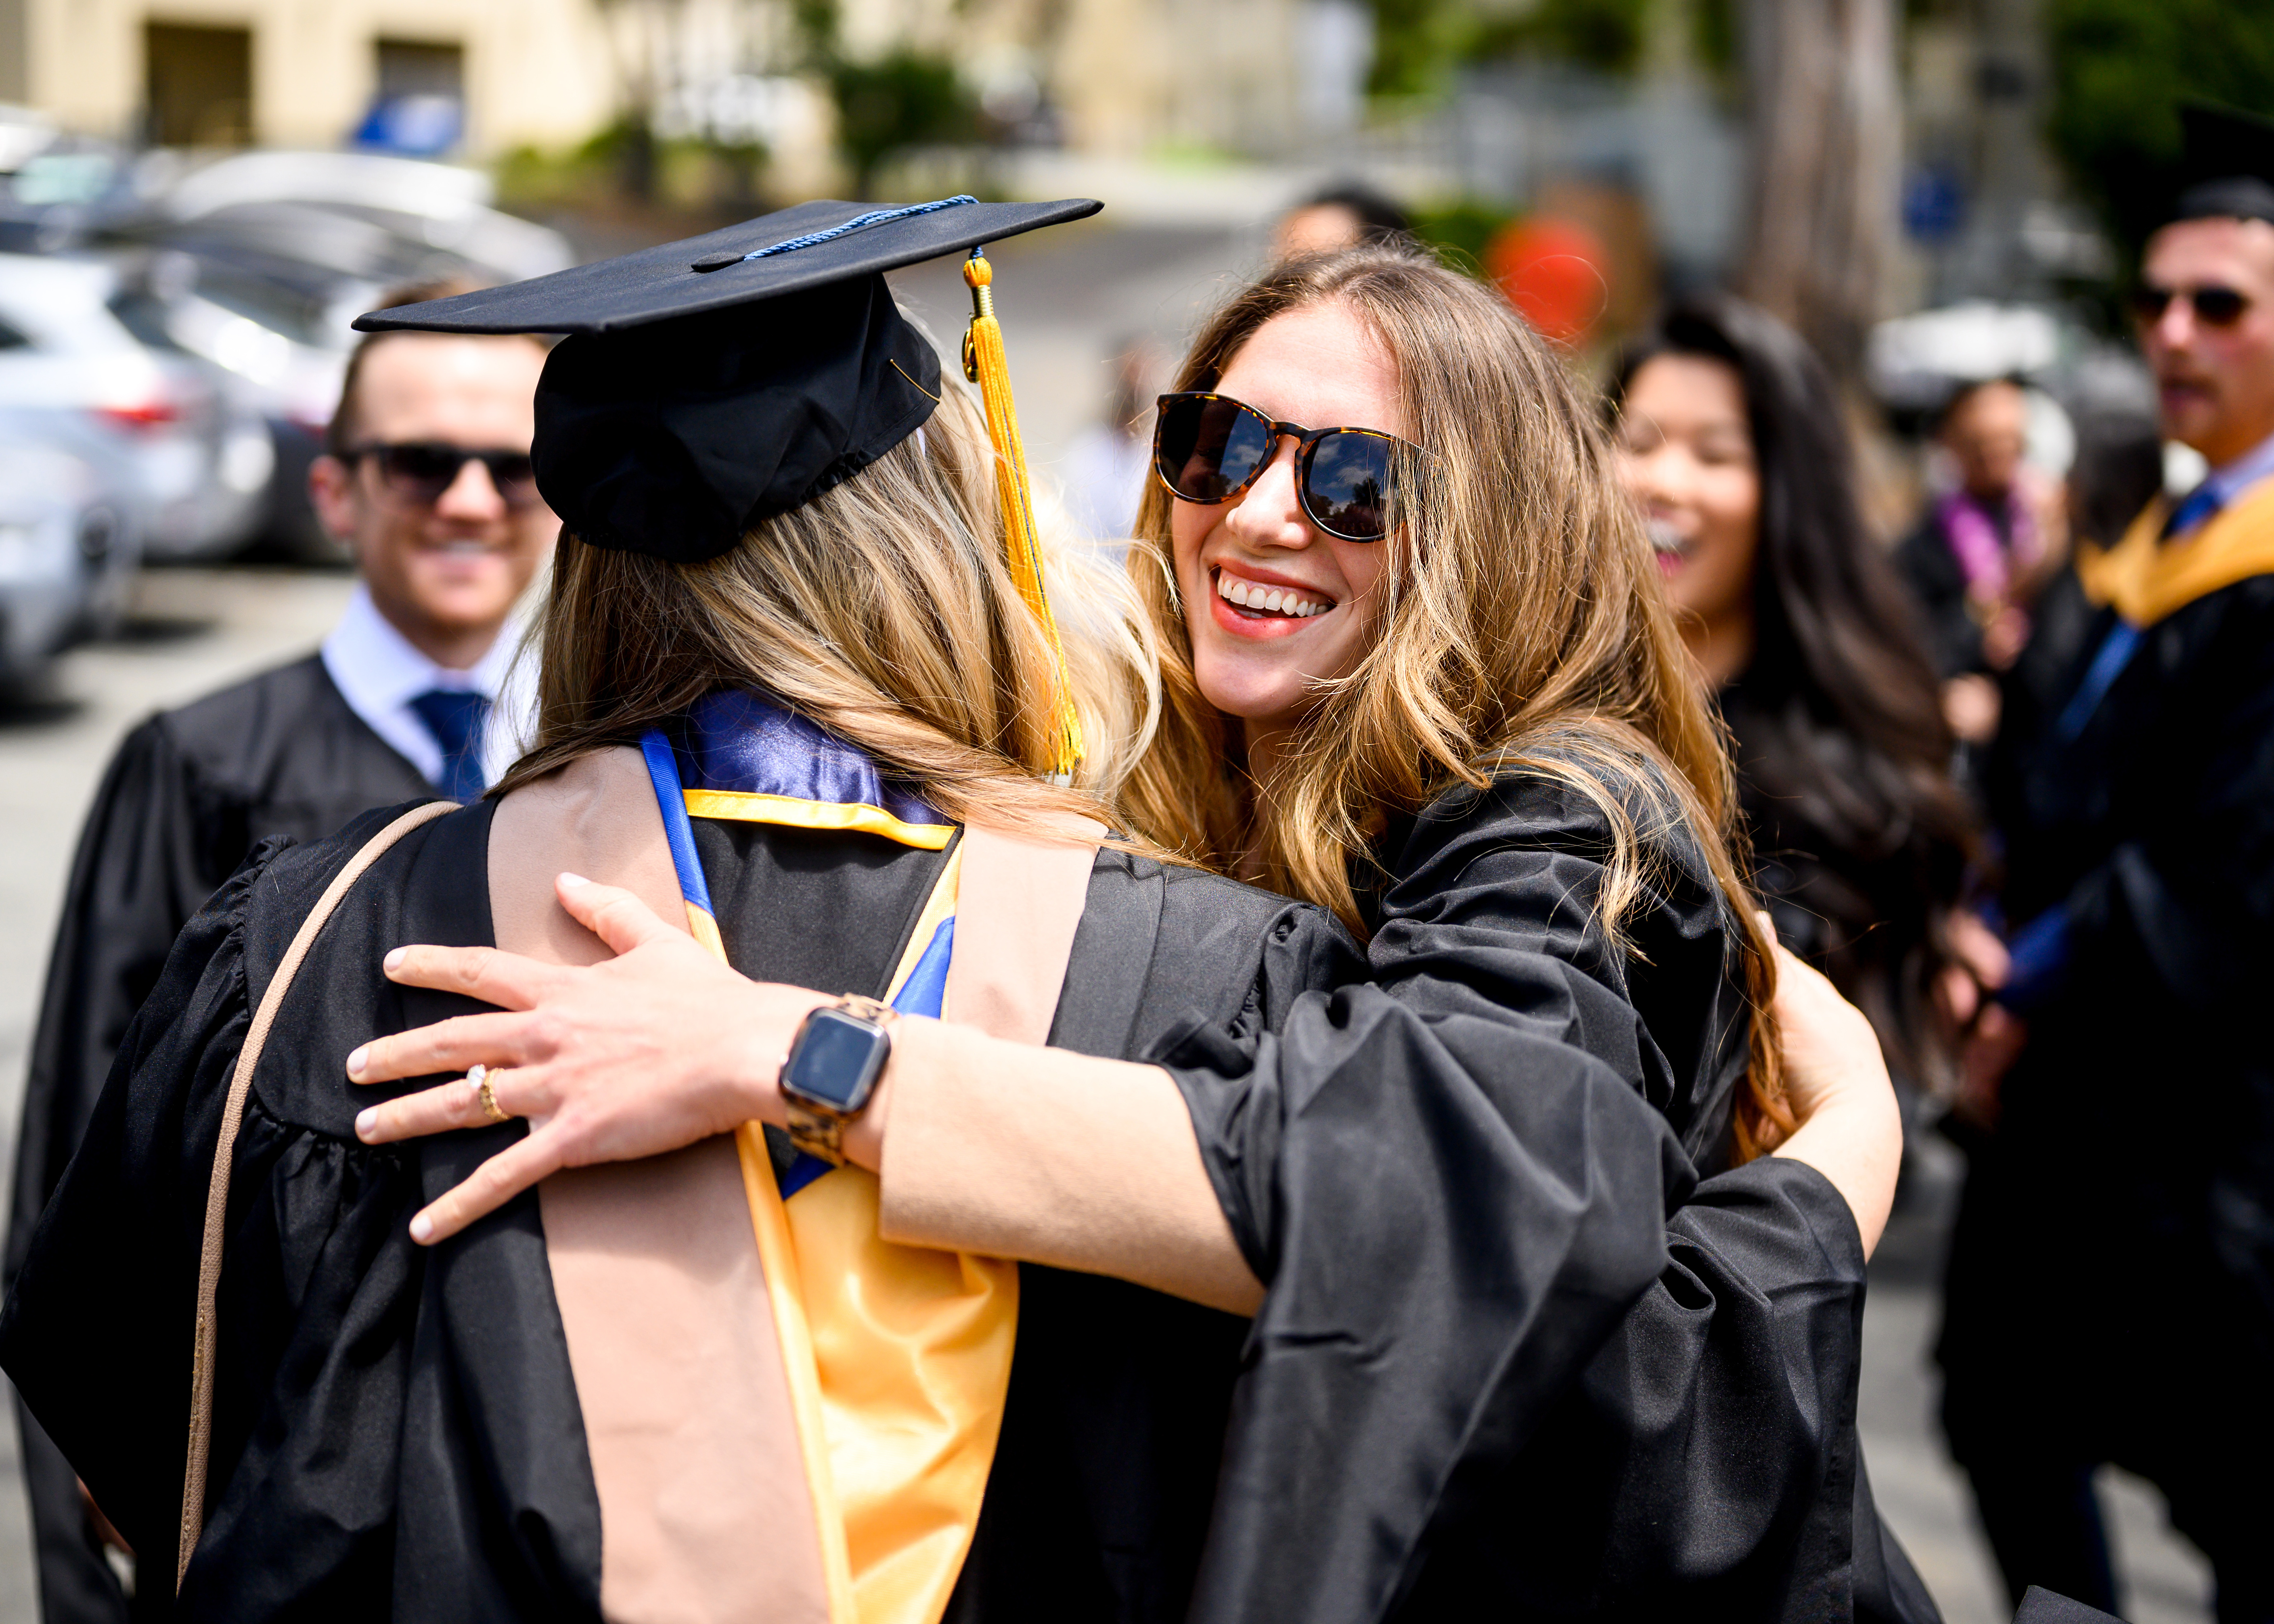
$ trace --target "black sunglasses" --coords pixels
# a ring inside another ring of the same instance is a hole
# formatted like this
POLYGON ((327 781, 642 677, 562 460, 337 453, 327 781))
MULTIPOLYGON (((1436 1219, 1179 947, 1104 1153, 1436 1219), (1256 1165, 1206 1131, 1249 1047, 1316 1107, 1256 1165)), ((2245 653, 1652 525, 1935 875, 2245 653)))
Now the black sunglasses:
POLYGON ((471 449, 443 442, 369 443, 347 453, 348 461, 376 460, 382 485, 394 496, 423 508, 438 502, 456 481, 466 462, 480 462, 493 488, 509 508, 525 508, 539 500, 530 453, 471 449))
POLYGON ((2152 324, 2159 320, 2173 300, 2183 300, 2191 304, 2195 320, 2210 327, 2227 327, 2239 320, 2249 306, 2249 297, 2236 289, 2220 285, 2209 285, 2188 289, 2170 289, 2143 283, 2132 293, 2131 301, 2135 314, 2144 323, 2152 324))
POLYGON ((1353 542, 1378 542, 1387 532, 1396 462, 1400 451, 1416 449, 1393 435, 1370 429, 1343 427, 1312 430, 1275 420, 1236 400, 1209 392, 1163 395, 1158 399, 1154 460, 1156 475, 1172 495, 1185 501, 1212 506, 1233 500, 1247 490, 1271 462, 1282 436, 1297 438, 1296 486, 1301 509, 1313 524, 1329 536, 1353 542))

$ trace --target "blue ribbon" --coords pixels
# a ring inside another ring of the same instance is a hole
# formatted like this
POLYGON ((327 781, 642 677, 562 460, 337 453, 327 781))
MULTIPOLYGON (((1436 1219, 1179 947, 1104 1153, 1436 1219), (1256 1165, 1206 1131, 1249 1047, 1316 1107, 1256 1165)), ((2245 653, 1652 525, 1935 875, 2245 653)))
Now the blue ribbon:
POLYGON ((793 237, 742 256, 745 262, 818 245, 866 228, 897 220, 930 214, 951 207, 979 202, 974 195, 960 194, 953 197, 895 209, 874 211, 864 214, 832 228, 793 237))
POLYGON ((2099 704, 2137 650, 2142 636, 2142 629, 2120 618, 2115 621, 2091 661, 2074 694, 2055 720, 2054 736, 2065 743, 2078 739, 2099 704))

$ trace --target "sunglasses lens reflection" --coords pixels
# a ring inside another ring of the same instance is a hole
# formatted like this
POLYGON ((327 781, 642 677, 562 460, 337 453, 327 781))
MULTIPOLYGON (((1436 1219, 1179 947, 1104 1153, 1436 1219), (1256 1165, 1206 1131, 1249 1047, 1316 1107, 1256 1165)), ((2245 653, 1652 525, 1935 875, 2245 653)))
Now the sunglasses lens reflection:
POLYGON ((1348 540, 1379 540, 1386 530, 1388 494, 1390 486, 1392 443, 1384 437, 1363 432, 1342 431, 1325 435, 1312 451, 1303 493, 1312 518, 1322 530, 1348 540))
POLYGON ((1273 445, 1268 424, 1250 410, 1226 400, 1186 395, 1171 399, 1162 408, 1157 460, 1160 474, 1173 493, 1191 502, 1211 503, 1221 501, 1254 476, 1269 458, 1273 445))

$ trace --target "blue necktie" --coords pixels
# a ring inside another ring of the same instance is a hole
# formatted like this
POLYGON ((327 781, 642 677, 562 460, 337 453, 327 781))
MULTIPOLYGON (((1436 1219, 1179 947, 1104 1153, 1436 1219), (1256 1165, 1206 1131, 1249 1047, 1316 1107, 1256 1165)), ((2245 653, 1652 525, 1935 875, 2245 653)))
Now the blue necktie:
MULTIPOLYGON (((2053 731, 2058 738, 2068 742, 2079 737, 2100 703, 2138 649, 2143 631, 2119 618, 2097 650, 2075 692, 2055 720, 2053 731)), ((2225 498, 2211 479, 2200 483, 2172 511, 2158 533, 2161 542, 2184 538, 2223 508, 2225 498)))
POLYGON ((415 696, 408 702, 442 749, 443 763, 435 786, 443 794, 463 802, 478 798, 486 785, 480 755, 484 726, 492 703, 486 696, 468 690, 433 689, 415 696))
POLYGON ((2168 539, 2183 537, 2221 509, 2225 500, 2211 480, 2206 479, 2196 486, 2174 509, 2159 533, 2161 538, 2168 539))

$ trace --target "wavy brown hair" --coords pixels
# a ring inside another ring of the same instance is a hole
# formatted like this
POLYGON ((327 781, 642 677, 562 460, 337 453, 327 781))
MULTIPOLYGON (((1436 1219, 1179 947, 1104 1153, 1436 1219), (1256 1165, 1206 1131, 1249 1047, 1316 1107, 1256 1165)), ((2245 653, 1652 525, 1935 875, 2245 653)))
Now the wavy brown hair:
POLYGON ((1246 774, 1239 731, 1198 690, 1171 553, 1171 496, 1155 484, 1141 504, 1130 564, 1162 650, 1162 718, 1155 744, 1123 790, 1125 822, 1164 847, 1323 906, 1363 935, 1358 887, 1377 870, 1374 843, 1392 815, 1417 811, 1451 790, 1520 771, 1559 780, 1596 805, 1614 834, 1597 915, 1615 939, 1667 851, 1669 828, 1687 825, 1720 887, 1752 1005, 1748 1080, 1732 1123, 1740 1161, 1773 1147, 1794 1124, 1782 1093, 1773 1014, 1773 964, 1741 871, 1733 781, 1722 740, 1675 625, 1641 523, 1620 484, 1596 410, 1535 334, 1495 293, 1409 246, 1374 244, 1275 267, 1230 299, 1195 341, 1173 387, 1212 389, 1245 342, 1275 316, 1332 302, 1367 325, 1395 364, 1404 425, 1426 454, 1407 455, 1397 471, 1394 567, 1376 637, 1352 673, 1326 682, 1266 786, 1246 774))
POLYGON ((1053 570, 1073 685, 1093 753, 1073 786, 1049 782, 1057 747, 1058 664, 1041 622, 1026 606, 1006 568, 992 449, 976 404, 952 380, 930 422, 866 469, 796 509, 757 523, 722 557, 686 566, 564 538, 536 635, 541 657, 536 742, 491 793, 505 793, 597 749, 627 744, 719 687, 761 688, 914 785, 945 816, 1048 835, 1058 815, 1073 811, 1111 824, 1111 791, 1151 736, 1154 664, 1135 617, 1112 613, 1113 584, 1081 581, 1065 558, 1053 570))

